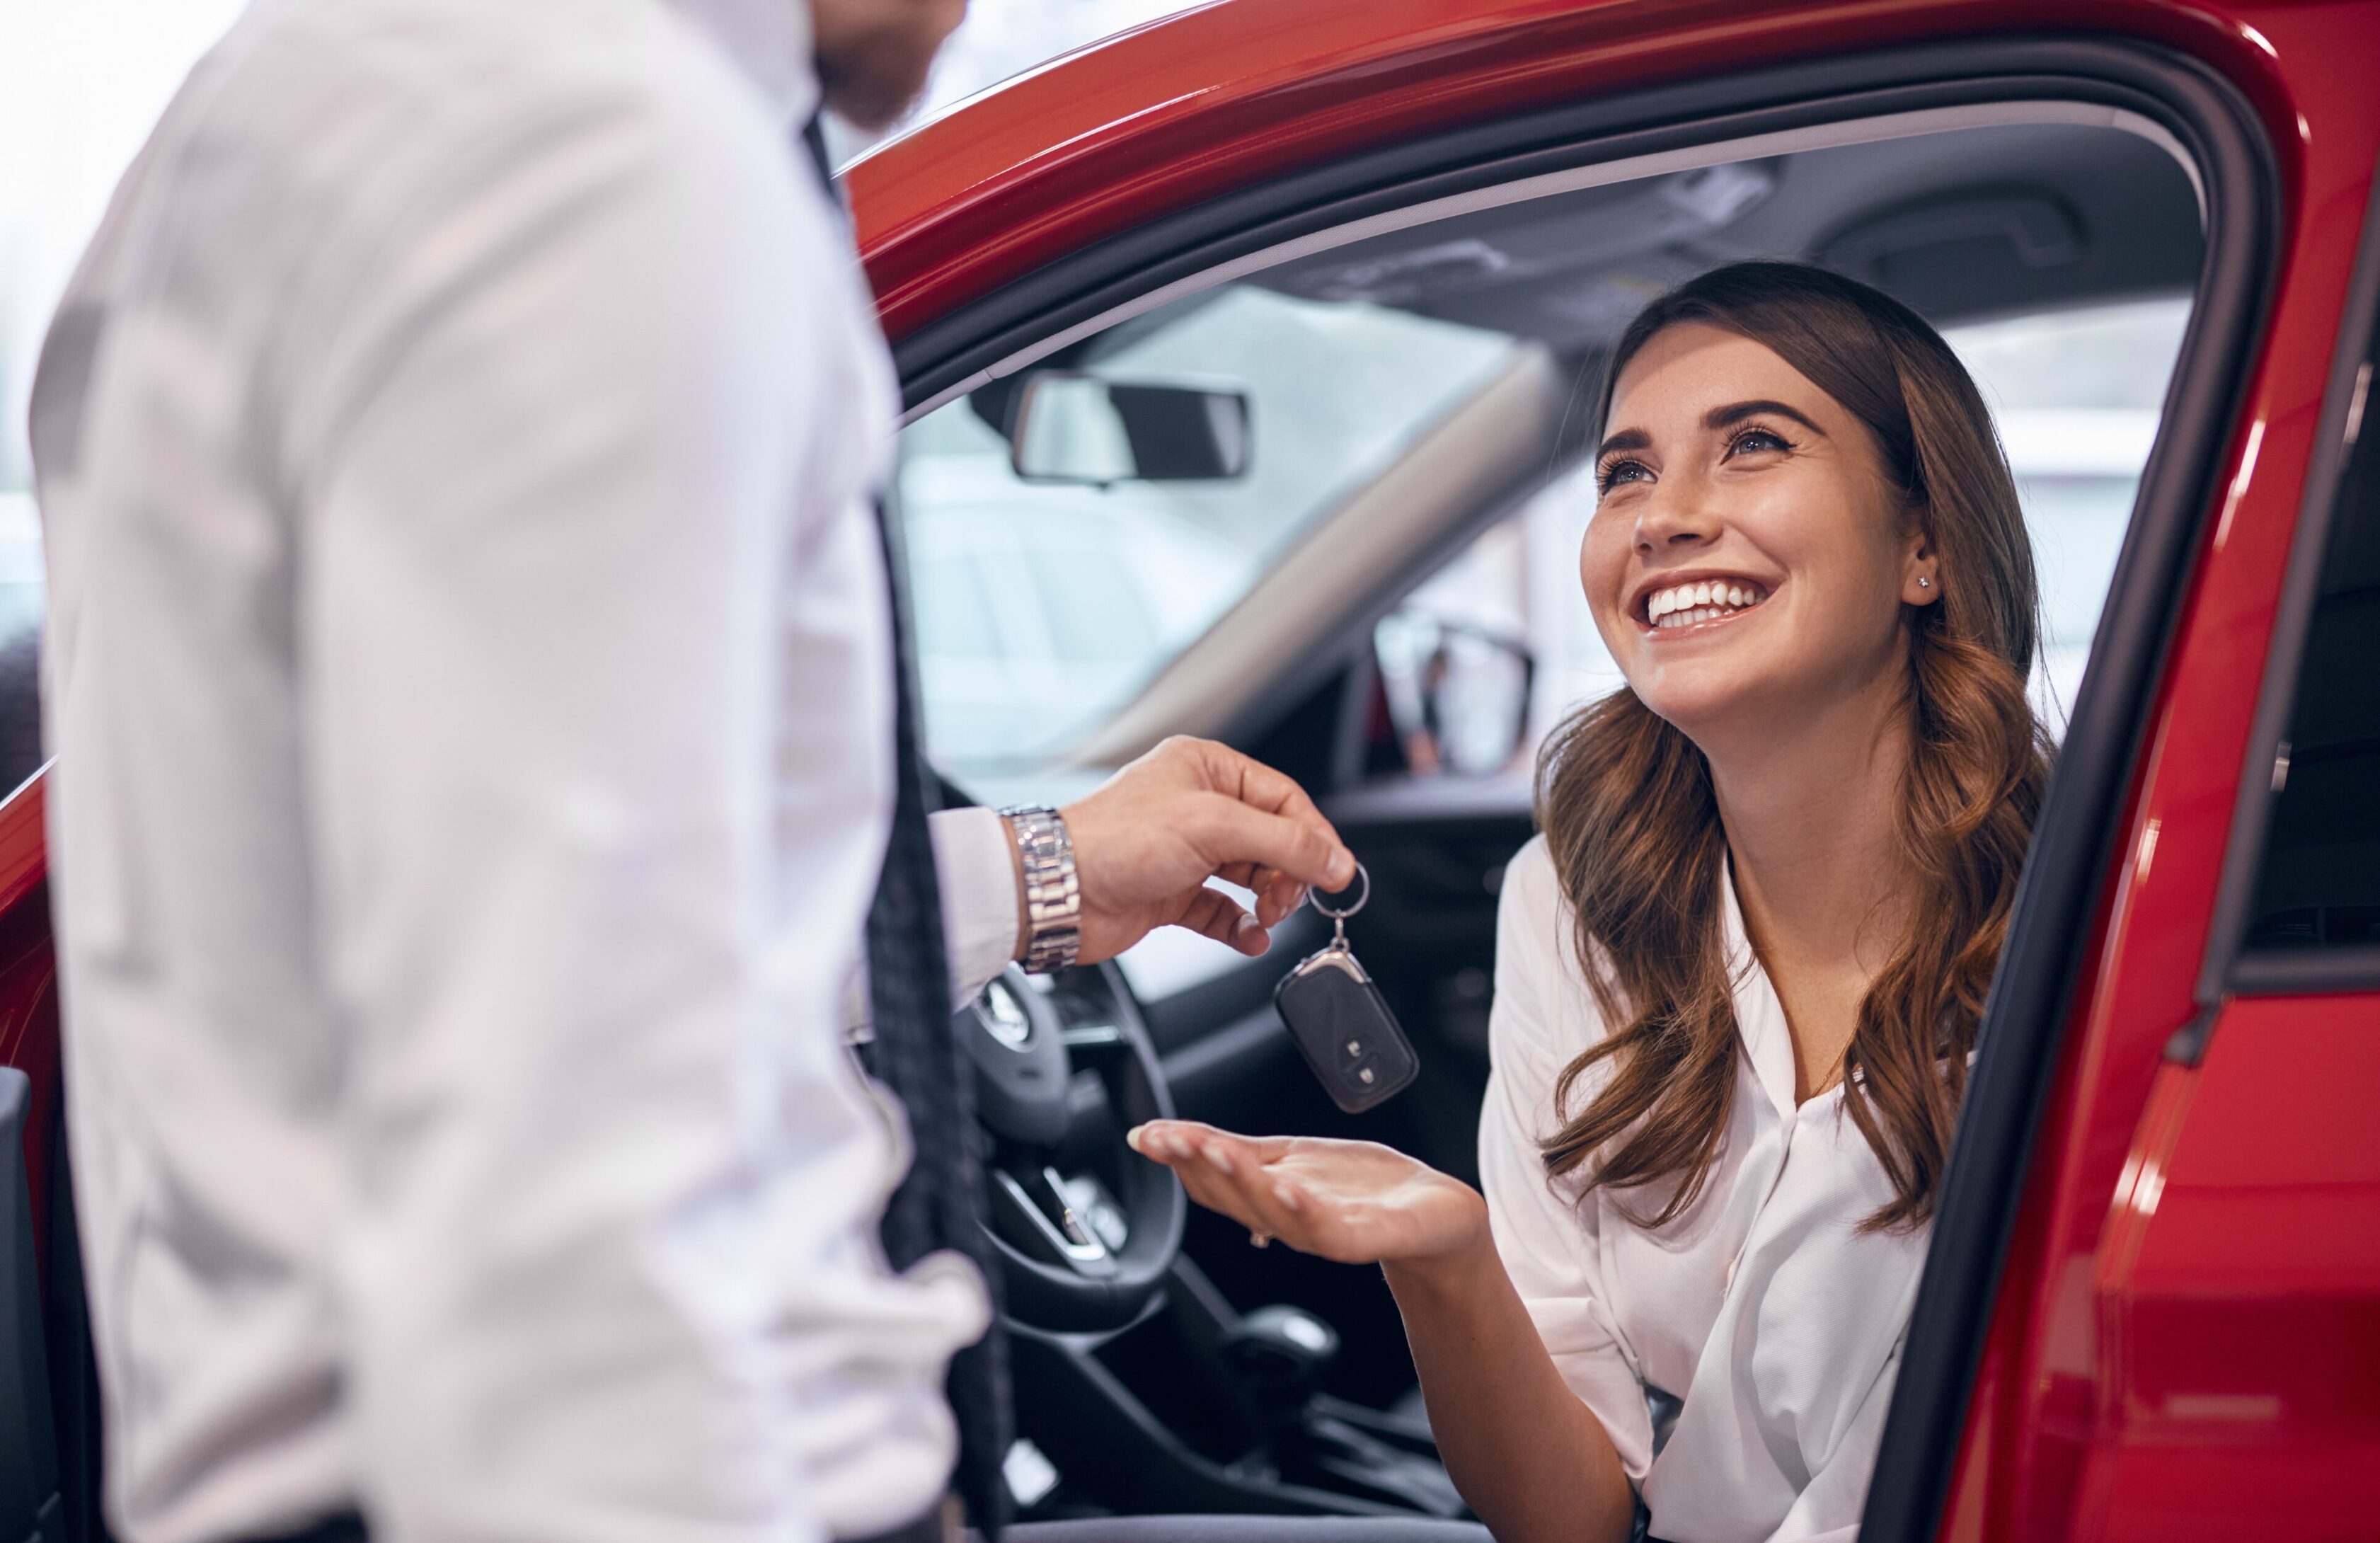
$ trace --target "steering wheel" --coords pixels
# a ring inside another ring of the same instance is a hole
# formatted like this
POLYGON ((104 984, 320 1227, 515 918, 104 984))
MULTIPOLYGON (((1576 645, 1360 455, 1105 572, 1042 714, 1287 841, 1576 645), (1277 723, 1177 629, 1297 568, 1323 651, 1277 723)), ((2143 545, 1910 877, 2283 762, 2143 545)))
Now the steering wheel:
POLYGON ((1000 1260, 1009 1316, 1029 1326, 1058 1332, 1116 1329, 1132 1320, 1161 1287, 1180 1248, 1187 1208, 1183 1189, 1170 1170, 1130 1150, 1122 1135, 1137 1123, 1174 1113, 1165 1079, 1123 976, 1111 963, 1035 978, 1012 965, 956 1017, 953 1027, 976 1070, 977 1117, 989 1138, 987 1227, 1000 1260), (1076 1070, 1095 1073, 1105 1102, 1074 1096, 1076 1070))

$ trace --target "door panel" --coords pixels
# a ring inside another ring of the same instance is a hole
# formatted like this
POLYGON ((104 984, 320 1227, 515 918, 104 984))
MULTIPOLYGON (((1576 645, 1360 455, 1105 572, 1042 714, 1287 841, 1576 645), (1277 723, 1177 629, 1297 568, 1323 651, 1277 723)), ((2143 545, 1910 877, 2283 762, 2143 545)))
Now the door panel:
POLYGON ((2219 1011, 2203 1064, 2166 1068, 2109 1213, 2108 1237, 2091 1287, 2097 1336, 2095 1421, 2076 1430, 2083 1445, 2076 1533, 2120 1543, 2214 1543, 2267 1535, 2309 1539, 2370 1537, 2380 1511, 2380 1146, 2372 1136, 2380 1084, 2380 994, 2234 999, 2219 1011))
MULTIPOLYGON (((2275 1100, 2290 1086, 2333 1076, 2370 1096, 2361 1054, 2341 1057, 2355 1008, 2266 980, 2273 1005, 2223 996, 2250 989, 2236 957, 2249 905, 2219 899, 2253 885, 2259 826, 2277 776, 2268 667, 2296 580, 2327 496, 2370 306, 2355 273, 2380 124, 2329 61, 2371 41, 2369 8, 2274 18, 2302 121, 2296 183, 2240 167, 2271 152, 2254 139, 2227 147, 2219 117, 2201 128, 2214 168, 2209 276, 2137 520, 2207 534, 2169 550, 2175 565, 2138 594, 2128 551, 2103 636, 2158 617, 2115 691, 2095 658, 2077 721, 2094 726, 2094 759, 2125 743, 2101 735, 2137 713, 2137 750, 2107 768, 2105 813, 2082 827, 2044 818, 1962 1121, 1866 1523, 1874 1537, 2370 1537, 2370 1509, 2346 1532, 2338 1518, 2362 1502, 2360 1418, 2326 1424, 2320 1378, 2353 1356, 2362 1311, 2311 1286, 2308 1232, 2371 1223, 2365 1198, 2321 1172, 2324 1112, 2275 1100), (2159 476, 2179 424, 2225 421, 2218 475, 2159 476), (1941 1427, 1942 1403, 1914 1387, 1961 1373, 1958 1343, 1982 1351, 1962 1440, 1941 1427), (1920 1487, 1951 1477, 1945 1513, 1925 1500, 1920 1487), (2055 888, 2063 921, 2044 927, 2041 891, 2055 888)), ((2075 772, 2071 742, 2057 778, 2075 772)))
POLYGON ((2374 202, 2360 279, 2345 310, 2330 395, 2266 680, 2224 884, 2229 895, 2204 975, 2233 989, 2173 1039, 2116 1192, 2095 1270, 2095 1428, 2081 1458, 2079 1521, 2112 1538, 2222 1537, 2248 1525, 2305 1537, 2369 1537, 2380 1499, 2380 1146, 2372 1141, 2372 1100, 2380 1088, 2380 891, 2371 878, 2380 833, 2373 820, 2380 749, 2373 705, 2380 659, 2380 437, 2361 432, 2380 336, 2380 201, 2374 202))

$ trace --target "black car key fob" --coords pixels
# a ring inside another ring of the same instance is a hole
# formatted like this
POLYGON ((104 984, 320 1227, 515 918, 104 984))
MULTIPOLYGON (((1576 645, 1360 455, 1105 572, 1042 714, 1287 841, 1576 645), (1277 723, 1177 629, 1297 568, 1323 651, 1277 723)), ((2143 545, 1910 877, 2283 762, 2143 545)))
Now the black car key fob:
POLYGON ((1274 1004, 1301 1053, 1339 1108, 1351 1114, 1371 1110, 1411 1084, 1418 1074, 1418 1059, 1380 991, 1355 959, 1345 940, 1344 921, 1368 899, 1368 878, 1358 864, 1362 890, 1353 904, 1335 911, 1316 895, 1315 908, 1334 920, 1334 940, 1298 966, 1275 988, 1274 1004))

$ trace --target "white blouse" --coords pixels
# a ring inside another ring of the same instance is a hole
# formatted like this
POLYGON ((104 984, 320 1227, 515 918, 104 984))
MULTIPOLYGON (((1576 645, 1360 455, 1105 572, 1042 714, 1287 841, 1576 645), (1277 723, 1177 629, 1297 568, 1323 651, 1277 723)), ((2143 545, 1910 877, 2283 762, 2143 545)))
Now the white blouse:
MULTIPOLYGON (((1793 1051, 1781 1003, 1747 941, 1730 877, 1724 917, 1742 1050, 1728 1126, 1710 1182, 1694 1205, 1666 1226, 1645 1230, 1623 1210, 1658 1211, 1660 1195, 1584 1190, 1579 1171, 1549 1180, 1538 1143, 1560 1125, 1554 1091, 1562 1069, 1607 1031, 1580 969, 1571 911, 1541 835, 1512 859, 1501 894, 1491 1040, 1492 1069, 1480 1130, 1480 1166, 1497 1248, 1561 1376, 1600 1420, 1649 1510, 1653 1535, 1680 1543, 1854 1538, 1927 1242, 1925 1233, 1860 1233, 1857 1224, 1892 1197, 1888 1181, 1835 1088, 1795 1106, 1793 1051)), ((1573 1087, 1569 1110, 1580 1110, 1610 1075, 1600 1065, 1573 1087)))

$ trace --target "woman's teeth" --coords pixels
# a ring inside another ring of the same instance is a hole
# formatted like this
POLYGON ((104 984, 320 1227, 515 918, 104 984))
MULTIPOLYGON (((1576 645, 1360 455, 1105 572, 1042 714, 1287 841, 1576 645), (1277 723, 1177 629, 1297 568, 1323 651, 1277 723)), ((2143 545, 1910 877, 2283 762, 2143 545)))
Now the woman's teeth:
POLYGON ((1664 629, 1680 627, 1712 619, 1756 605, 1767 597, 1757 586, 1733 581, 1706 581, 1674 587, 1655 592, 1647 601, 1647 614, 1652 626, 1664 629))

